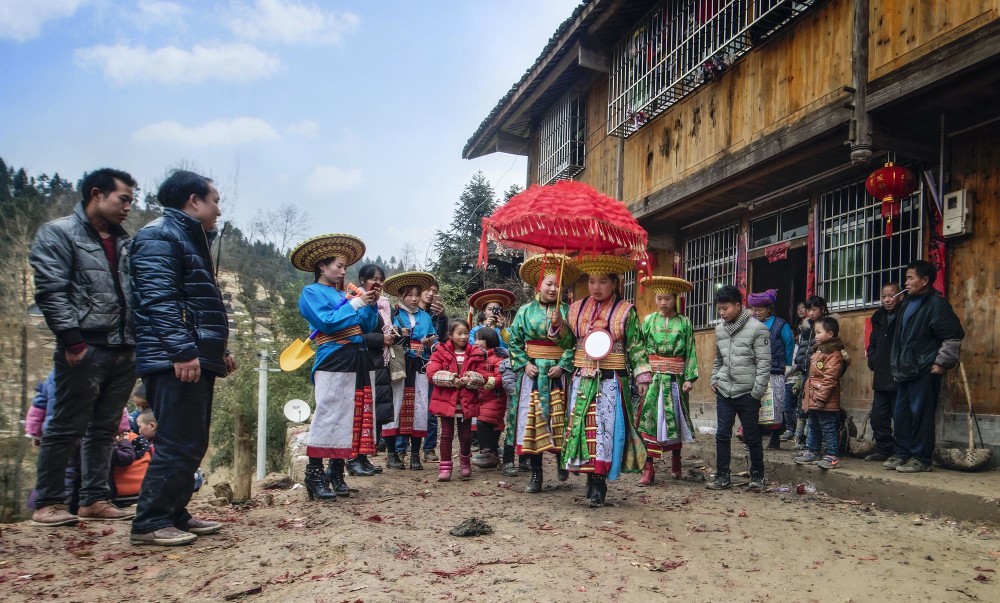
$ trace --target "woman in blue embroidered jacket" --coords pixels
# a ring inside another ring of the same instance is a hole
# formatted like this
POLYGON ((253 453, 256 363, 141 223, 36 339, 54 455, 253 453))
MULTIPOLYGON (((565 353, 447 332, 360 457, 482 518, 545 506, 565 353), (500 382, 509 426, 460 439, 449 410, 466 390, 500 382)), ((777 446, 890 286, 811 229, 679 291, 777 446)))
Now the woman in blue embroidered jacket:
MULTIPOLYGON (((434 282, 433 276, 425 272, 412 271, 397 274, 387 278, 383 285, 383 291, 398 298, 400 303, 393 317, 393 325, 400 333, 405 350, 405 378, 393 382, 394 413, 392 422, 383 425, 382 436, 390 443, 394 437, 409 440, 411 453, 409 467, 412 471, 423 469, 420 459, 421 438, 427 436, 429 391, 426 369, 432 347, 438 340, 430 314, 420 308, 420 297, 423 290, 430 287, 434 282)), ((405 469, 397 449, 389 446, 387 468, 405 469)))
POLYGON ((291 262, 297 269, 314 272, 316 282, 305 287, 299 299, 299 311, 315 332, 316 351, 312 377, 315 388, 316 408, 311 424, 306 453, 310 459, 304 475, 308 497, 331 502, 339 496, 349 496, 349 489, 344 481, 345 460, 375 452, 372 390, 374 369, 361 335, 377 326, 378 315, 374 303, 376 296, 374 291, 356 291, 353 297, 343 291, 346 268, 364 257, 365 244, 352 235, 334 234, 311 238, 300 245, 291 253, 291 262), (330 459, 325 474, 322 463, 324 458, 330 459))

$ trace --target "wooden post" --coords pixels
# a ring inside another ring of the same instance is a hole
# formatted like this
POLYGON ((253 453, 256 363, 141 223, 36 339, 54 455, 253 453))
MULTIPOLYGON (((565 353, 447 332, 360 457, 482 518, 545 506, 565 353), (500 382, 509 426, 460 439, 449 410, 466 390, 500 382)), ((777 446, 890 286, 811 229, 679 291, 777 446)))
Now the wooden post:
POLYGON ((870 117, 867 111, 867 87, 869 64, 868 46, 869 42, 869 0, 854 0, 854 14, 852 44, 852 82, 854 90, 853 127, 850 158, 852 163, 856 165, 868 164, 872 156, 871 126, 870 117))
POLYGON ((254 461, 252 441, 247 430, 245 417, 241 413, 236 412, 234 434, 235 438, 233 464, 233 492, 234 500, 249 500, 251 496, 251 488, 254 471, 254 461))
MULTIPOLYGON (((27 258, 25 258, 21 268, 22 294, 22 305, 18 309, 20 316, 20 375, 21 384, 19 417, 26 417, 29 397, 28 370, 28 319, 27 312, 29 295, 27 258)), ((27 438, 19 437, 17 445, 13 484, 13 494, 11 504, 11 514, 15 517, 20 515, 23 496, 23 465, 27 450, 27 438)))

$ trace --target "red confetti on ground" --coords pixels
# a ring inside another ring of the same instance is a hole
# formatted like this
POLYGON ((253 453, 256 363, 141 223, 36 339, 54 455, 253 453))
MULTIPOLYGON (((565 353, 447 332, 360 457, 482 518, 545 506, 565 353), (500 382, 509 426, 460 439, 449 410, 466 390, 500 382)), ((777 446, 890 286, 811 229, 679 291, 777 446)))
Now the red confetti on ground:
POLYGON ((749 517, 747 516, 749 515, 745 512, 747 511, 741 511, 738 515, 738 517, 743 518, 749 517))
POLYGON ((679 560, 666 561, 654 566, 651 571, 662 572, 673 570, 686 565, 686 560, 677 559, 679 560))
POLYGON ((382 522, 383 520, 382 516, 375 514, 377 515, 373 515, 366 518, 366 521, 375 522, 382 522))
POLYGON ((988 577, 983 574, 979 574, 973 579, 976 581, 982 583, 987 583, 991 581, 991 578, 988 577))

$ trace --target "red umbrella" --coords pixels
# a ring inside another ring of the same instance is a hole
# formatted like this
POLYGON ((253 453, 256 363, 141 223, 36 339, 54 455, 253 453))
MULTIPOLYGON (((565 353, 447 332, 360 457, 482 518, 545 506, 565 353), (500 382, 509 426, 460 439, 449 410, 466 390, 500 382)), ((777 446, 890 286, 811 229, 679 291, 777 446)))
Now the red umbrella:
POLYGON ((520 194, 515 196, 490 216, 483 219, 483 234, 478 262, 484 266, 488 260, 488 243, 493 242, 502 247, 533 252, 551 252, 620 255, 639 260, 645 257, 648 235, 635 219, 624 203, 600 193, 588 185, 573 181, 560 181, 546 186, 533 185, 520 194))

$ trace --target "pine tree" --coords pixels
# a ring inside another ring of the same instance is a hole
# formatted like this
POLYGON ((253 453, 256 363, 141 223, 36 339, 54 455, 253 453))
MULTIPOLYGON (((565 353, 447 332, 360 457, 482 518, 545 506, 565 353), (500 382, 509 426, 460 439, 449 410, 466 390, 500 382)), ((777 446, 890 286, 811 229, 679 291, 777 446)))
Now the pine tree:
POLYGON ((10 171, 8 167, 2 158, 0 158, 0 204, 8 204, 12 199, 12 179, 10 171))

